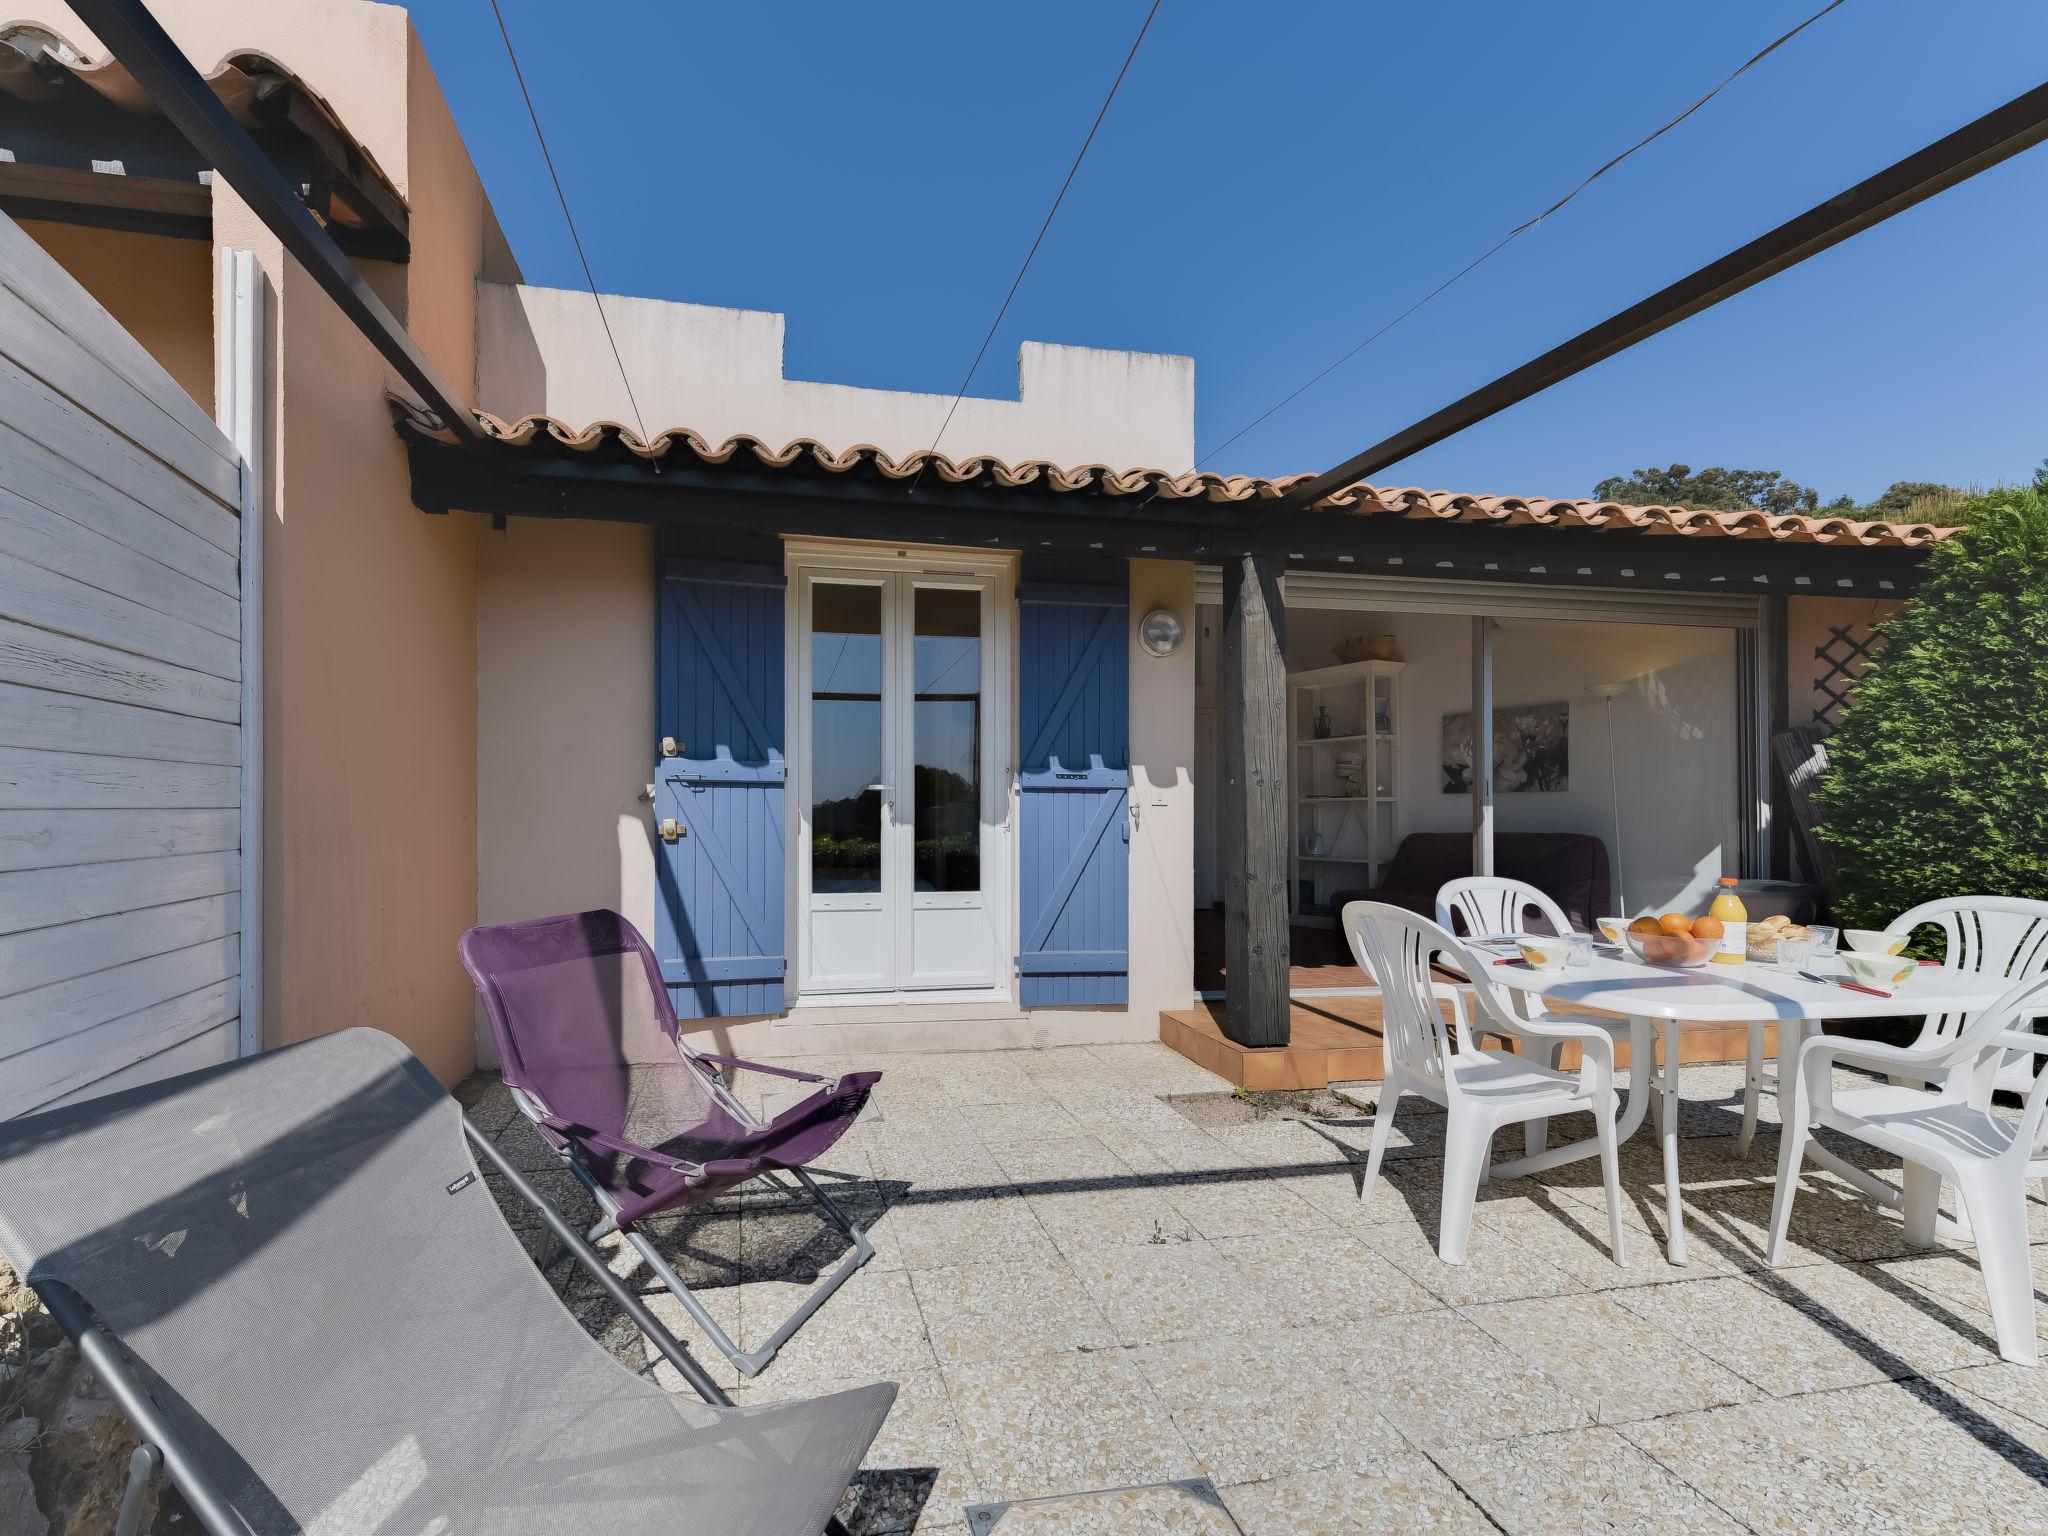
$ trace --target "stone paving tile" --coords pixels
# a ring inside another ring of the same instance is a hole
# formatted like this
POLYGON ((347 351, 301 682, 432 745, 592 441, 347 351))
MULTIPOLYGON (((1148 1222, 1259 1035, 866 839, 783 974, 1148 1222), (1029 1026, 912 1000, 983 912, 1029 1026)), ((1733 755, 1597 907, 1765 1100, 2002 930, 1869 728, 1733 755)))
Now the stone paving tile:
POLYGON ((2000 1423, 2040 1450, 2039 1441, 2048 1437, 2048 1370, 2001 1361, 1954 1371, 1940 1378, 1936 1385, 1956 1390, 1997 1417, 2000 1423))
POLYGON ((1681 1415, 1627 1427, 1626 1435, 1650 1455, 1761 1536, 1806 1536, 1820 1532, 1898 1533, 1904 1536, 2035 1536, 2048 1527, 2048 1463, 1932 1384, 1903 1381, 1681 1415))
POLYGON ((1189 1175, 1183 1181, 1162 1186, 1168 1200, 1199 1236, 1215 1239, 1326 1228, 1331 1219, 1262 1171, 1239 1169, 1219 1176, 1189 1175))
MULTIPOLYGON (((907 1273, 864 1268, 845 1283, 784 1345, 756 1380, 774 1385, 786 1395, 810 1395, 812 1382, 887 1379, 938 1364, 907 1273)), ((741 1342, 744 1349, 757 1349, 802 1301, 812 1287, 793 1283, 765 1281, 747 1284, 741 1291, 741 1342)))
POLYGON ((1836 1326, 1746 1278, 1728 1277, 1611 1291, 1605 1296, 1671 1337, 1682 1340, 1772 1397, 1782 1397, 1865 1384, 1907 1374, 1911 1369, 1895 1356, 1843 1326, 1836 1326))
MULTIPOLYGON (((743 1381, 737 1369, 665 1287, 644 1294, 642 1299, 660 1322, 682 1343, 717 1385, 731 1392, 743 1381)), ((593 1282, 588 1282, 594 1312, 620 1328, 633 1342, 637 1358, 629 1361, 665 1390, 694 1398, 695 1392, 653 1343, 631 1326, 593 1282)), ((722 1330, 734 1341, 740 1340, 741 1294, 737 1287, 692 1293, 722 1330)))
POLYGON ((956 1198, 941 1194, 921 1198, 914 1196, 895 1205, 876 1222, 870 1234, 878 1250, 891 1250, 902 1268, 916 1270, 1003 1259, 1019 1262, 1050 1263, 1058 1258, 1058 1250, 1026 1200, 1013 1190, 1005 1194, 974 1198, 956 1198))
POLYGON ((1226 1340, 1206 1335, 1141 1347, 1131 1354, 1206 1473, 1222 1485, 1335 1466, 1370 1466, 1402 1445, 1400 1437, 1348 1380, 1326 1369, 1315 1340, 1288 1329, 1226 1340))
POLYGON ((1592 1414, 1537 1367, 1505 1348, 1462 1314, 1438 1310, 1301 1333, 1306 1358, 1349 1385, 1408 1440, 1424 1451, 1585 1426, 1592 1414))
POLYGON ((1656 1531, 1661 1536, 1748 1536, 1748 1528, 1716 1507, 1612 1429, 1597 1427, 1451 1451, 1442 1456, 1444 1468, 1509 1536, 1628 1536, 1656 1531))
POLYGON ((1096 1245, 1070 1255, 1075 1275, 1124 1346, 1198 1337, 1229 1339, 1240 1330, 1280 1326, 1279 1310, 1272 1299, 1247 1292, 1242 1271, 1205 1240, 1191 1238, 1181 1243, 1096 1245))
POLYGON ((1752 1400, 1759 1394, 1754 1387, 1656 1322, 1637 1315, 1602 1295, 1573 1295, 1494 1304, 1469 1309, 1463 1315, 1511 1351, 1542 1370, 1558 1386, 1588 1407, 1600 1423, 1612 1424, 1752 1400))
MULTIPOLYGON (((1358 1229, 1358 1236, 1441 1302, 1452 1306, 1564 1294, 1584 1287, 1523 1234, 1530 1212, 1506 1214, 1486 1208, 1475 1215, 1464 1264, 1448 1264, 1438 1256, 1436 1224, 1394 1223, 1358 1229)), ((1537 1212, 1535 1220, 1547 1219, 1537 1212)))
POLYGON ((1905 1283, 1878 1265, 1823 1265, 1757 1274, 1751 1282, 1787 1297, 1833 1326, 1844 1327, 1866 1344, 1901 1363, 1891 1374, 1934 1375, 1998 1359, 1989 1314, 1955 1309, 1905 1283))
POLYGON ((1085 1135, 1085 1127, 1052 1098, 1042 1097, 989 1104, 961 1111, 976 1136, 988 1145, 998 1148, 1013 1142, 1034 1142, 1066 1136, 1085 1135))
POLYGON ((1425 1456, 1408 1448, 1390 1452, 1369 1469, 1334 1468, 1224 1489, 1224 1498, 1248 1536, 1486 1536, 1497 1536, 1498 1528, 1425 1456))
POLYGON ((1018 1359, 1039 1354, 1115 1347, 1116 1332, 1064 1260, 1043 1264, 996 1262, 920 1270, 912 1276, 913 1291, 938 1358, 945 1364, 992 1359, 1018 1359))
POLYGON ((1137 1185, 1137 1171, 1099 1137, 1074 1127, 1059 1134, 995 1145, 989 1150, 1005 1173, 1013 1182, 1023 1186, 1054 1185, 1093 1180, 1122 1180, 1137 1185))
POLYGON ((1440 1304, 1436 1297, 1356 1234, 1333 1226, 1322 1231, 1289 1231, 1213 1241, 1210 1247, 1239 1270, 1247 1294, 1266 1298, 1287 1325, 1304 1327, 1364 1320, 1376 1316, 1433 1309, 1440 1304))
POLYGON ((1192 1238, 1192 1227, 1161 1188, 1148 1186, 1128 1187, 1110 1183, 1105 1187, 1086 1187, 1026 1195, 1025 1204, 1060 1251, 1073 1256, 1101 1247, 1163 1244, 1192 1238))
POLYGON ((963 1434, 976 1491, 985 1500, 1033 1498, 1062 1493, 1169 1481, 1200 1474, 1200 1465, 1134 1360, 1124 1351, 1042 1356, 1026 1361, 973 1362, 944 1368, 944 1380, 963 1434))

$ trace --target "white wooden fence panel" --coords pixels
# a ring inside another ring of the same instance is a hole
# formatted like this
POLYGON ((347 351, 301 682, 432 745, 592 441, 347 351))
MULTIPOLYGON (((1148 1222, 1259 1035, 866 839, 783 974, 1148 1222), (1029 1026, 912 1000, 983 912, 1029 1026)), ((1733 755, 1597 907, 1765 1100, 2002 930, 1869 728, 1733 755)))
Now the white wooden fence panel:
POLYGON ((232 894, 174 903, 0 937, 0 984, 11 992, 43 987, 106 968, 203 943, 234 933, 238 919, 238 899, 232 894))
POLYGON ((232 680, 239 677, 240 642, 168 617, 140 603, 0 552, 0 613, 60 633, 163 660, 232 680))
POLYGON ((27 500, 79 523, 224 593, 236 596, 240 589, 237 557, 78 467, 0 420, 0 483, 27 500))
POLYGON ((242 606, 242 460, 203 409, 28 236, 0 215, 0 1118, 225 1059, 239 1049, 243 861, 242 606))
POLYGON ((205 1058, 181 1065, 161 1059, 197 1033, 213 1034, 236 1017, 235 981, 231 977, 51 1043, 38 1052, 39 1080, 0 1084, 0 1119, 47 1105, 52 1089, 60 1100, 92 1096, 79 1090, 91 1087, 101 1093, 231 1057, 235 1052, 231 1041, 224 1053, 215 1048, 205 1058), (154 1068, 146 1073, 135 1072, 138 1064, 154 1068))
MULTIPOLYGON (((200 403, 193 400, 156 362, 144 346, 114 320, 15 223, 0 224, 0 280, 29 306, 73 337, 79 349, 107 365, 126 384, 147 396, 164 415, 181 425, 194 441, 231 467, 237 462, 234 450, 200 403)), ((219 494, 228 505, 235 504, 236 486, 231 477, 219 494)))
POLYGON ((196 763, 233 764, 239 762, 238 731, 230 723, 184 716, 0 681, 0 742, 46 742, 49 748, 196 763))
MULTIPOLYGON (((0 810, 0 872, 49 868, 150 856, 231 851, 239 847, 238 816, 233 809, 199 809, 185 810, 152 809, 136 811, 56 809, 0 810)), ((7 976, 0 970, 0 994, 7 990, 7 976)))
POLYGON ((240 626, 239 600, 168 566, 152 556, 143 554, 0 486, 0 544, 18 559, 82 579, 92 585, 142 603, 156 611, 222 635, 238 637, 240 626))
POLYGON ((178 715, 234 724, 239 717, 241 690, 234 681, 0 618, 0 680, 81 696, 140 705, 178 715))
POLYGON ((15 933, 44 926, 240 890, 240 856, 238 850, 211 854, 191 854, 86 864, 0 874, 0 934, 15 933))
POLYGON ((0 418, 114 488, 146 504, 166 518, 232 554, 238 549, 236 514, 201 489, 168 470, 83 407, 56 392, 0 354, 0 418))
POLYGON ((225 984, 204 998, 196 998, 153 1011, 152 1022, 169 1022, 165 1032, 174 1035, 190 1022, 177 1016, 189 1007, 204 1015, 207 1002, 215 1001, 230 1014, 222 1022, 167 1048, 156 1049, 153 1042, 143 1047, 129 1046, 119 1054, 125 1055, 138 1048, 156 1051, 121 1069, 96 1078, 90 1075, 105 1063, 96 1060, 81 1076, 87 1078, 86 1086, 34 1107, 53 1110, 90 1098, 235 1059, 240 1051, 234 1000, 225 984))
MULTIPOLYGON (((9 286, 9 270, 0 265, 0 353, 63 396, 89 408, 143 450, 203 490, 232 504, 239 497, 239 471, 232 456, 225 457, 163 412, 152 398, 52 323, 9 286)), ((166 389, 182 394, 182 388, 158 370, 166 389)))

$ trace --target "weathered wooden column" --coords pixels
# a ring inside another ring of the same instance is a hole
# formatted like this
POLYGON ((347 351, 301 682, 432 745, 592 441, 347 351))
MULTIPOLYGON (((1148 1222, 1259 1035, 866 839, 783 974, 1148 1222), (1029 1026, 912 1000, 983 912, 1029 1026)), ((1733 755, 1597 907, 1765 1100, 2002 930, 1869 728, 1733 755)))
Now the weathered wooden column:
POLYGON ((1291 730, 1287 712, 1283 601, 1279 584, 1285 561, 1277 554, 1245 554, 1223 561, 1220 720, 1222 735, 1219 854, 1224 878, 1226 994, 1225 1033, 1246 1046, 1286 1045, 1290 1039, 1288 777, 1291 730))
POLYGON ((1472 873, 1477 876, 1491 876, 1494 872, 1494 800, 1492 619, 1476 615, 1471 622, 1471 655, 1473 714, 1473 755, 1471 789, 1473 844, 1472 873))

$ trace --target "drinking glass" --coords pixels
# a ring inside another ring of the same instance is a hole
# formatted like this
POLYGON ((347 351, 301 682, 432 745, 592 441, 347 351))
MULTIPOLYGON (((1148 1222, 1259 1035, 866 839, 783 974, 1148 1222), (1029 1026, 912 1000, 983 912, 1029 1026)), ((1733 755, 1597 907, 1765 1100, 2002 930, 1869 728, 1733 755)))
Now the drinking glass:
POLYGON ((1811 925, 1812 942, 1812 956, 1820 958, 1832 957, 1838 952, 1839 928, 1822 925, 1811 925))
POLYGON ((1566 958, 1566 965, 1570 967, 1589 967, 1593 957, 1593 942, 1591 934, 1573 933, 1568 936, 1569 946, 1566 958))
POLYGON ((1807 939, 1780 938, 1776 948, 1777 967, 1780 971, 1797 973, 1805 969, 1816 947, 1816 941, 1807 939))

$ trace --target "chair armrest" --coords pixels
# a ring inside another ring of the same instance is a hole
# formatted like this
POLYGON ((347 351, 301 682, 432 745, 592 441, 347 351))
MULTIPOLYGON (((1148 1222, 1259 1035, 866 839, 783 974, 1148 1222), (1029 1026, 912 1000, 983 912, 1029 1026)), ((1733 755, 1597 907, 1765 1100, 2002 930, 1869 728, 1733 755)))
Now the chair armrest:
POLYGON ((2039 1055, 2048 1055, 2048 1035, 2040 1034, 2026 1030, 2008 1030, 1996 1035, 1991 1043, 2002 1048, 2039 1055))
POLYGON ((822 1075, 729 1057, 712 1053, 691 1051, 688 1056, 693 1062, 718 1064, 736 1069, 761 1073, 799 1081, 825 1083, 836 1080, 822 1075))
POLYGON ((1840 1036, 1816 1035, 1800 1043, 1794 1069, 1804 1070, 1810 1061, 1853 1065, 1895 1076, 1911 1077, 1928 1084, 1945 1076, 1957 1057, 1952 1038, 1930 1047, 1904 1047, 1840 1036))

